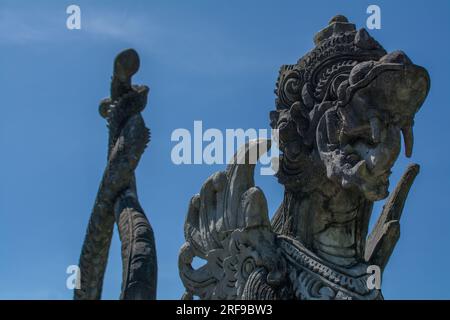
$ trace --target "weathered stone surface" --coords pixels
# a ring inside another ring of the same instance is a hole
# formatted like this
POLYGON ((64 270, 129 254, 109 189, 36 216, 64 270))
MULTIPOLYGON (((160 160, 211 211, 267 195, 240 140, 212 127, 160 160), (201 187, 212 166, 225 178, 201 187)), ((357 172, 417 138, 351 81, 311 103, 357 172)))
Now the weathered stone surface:
MULTIPOLYGON (((186 242, 181 249, 179 257, 179 272, 186 290, 183 299, 192 299, 194 295, 204 299, 382 299, 381 290, 367 287, 368 267, 374 265, 384 269, 400 235, 400 219, 409 190, 419 170, 419 165, 410 165, 388 199, 373 231, 368 235, 368 226, 374 201, 387 198, 391 170, 400 152, 402 135, 406 157, 412 156, 414 117, 426 98, 430 84, 427 70, 415 64, 401 51, 388 53, 363 29, 359 30, 343 16, 336 16, 314 38, 315 47, 295 64, 282 66, 276 86, 276 109, 270 113, 271 126, 279 131, 280 163, 276 178, 285 188, 284 198, 273 219, 269 220, 266 196, 254 183, 254 164, 231 163, 224 172, 214 173, 203 185, 200 192, 191 199, 184 228, 186 242), (205 260, 206 264, 196 270, 191 266, 195 256, 205 260)), ((122 245, 123 277, 121 299, 154 299, 156 295, 156 256, 153 231, 138 201, 134 171, 149 141, 149 132, 140 113, 147 104, 148 87, 132 85, 131 78, 140 68, 139 55, 130 48, 118 55, 114 63, 110 97, 101 102, 99 112, 107 121, 109 130, 108 160, 91 216, 80 259, 81 288, 75 291, 74 299, 99 299, 114 225, 117 224, 122 245)), ((255 150, 266 150, 271 147, 269 141, 251 141, 238 152, 234 159, 246 159, 255 150)))
MULTIPOLYGON (((373 202, 387 197, 391 170, 400 152, 402 135, 407 158, 412 155, 414 117, 427 95, 430 84, 427 70, 415 64, 401 51, 389 53, 363 29, 358 31, 344 16, 336 16, 314 39, 316 47, 294 64, 282 66, 276 87, 276 110, 270 113, 271 127, 279 130, 280 164, 277 178, 285 188, 284 198, 269 227, 266 201, 263 192, 254 186, 253 165, 230 165, 226 172, 216 173, 205 182, 199 195, 192 197, 185 225, 185 241, 179 257, 180 276, 186 288, 184 298, 189 299, 195 295, 203 299, 382 299, 381 291, 367 287, 367 266, 374 265, 384 268, 399 236, 399 220, 409 190, 418 171, 418 166, 410 166, 389 199, 374 230, 367 240, 369 220, 372 212, 373 202), (194 257, 205 259, 207 263, 196 271, 190 266, 194 257)), ((249 149, 254 148, 265 141, 250 142, 249 149)))
POLYGON ((101 183, 90 219, 79 262, 81 282, 81 288, 75 290, 74 299, 100 299, 103 281, 114 224, 117 223, 122 246, 123 277, 121 299, 156 299, 156 278, 157 272, 156 255, 153 232, 148 220, 138 201, 134 171, 150 139, 149 132, 140 113, 146 106, 149 88, 145 86, 137 86, 131 85, 131 77, 139 70, 139 57, 135 50, 130 49, 124 51, 117 56, 114 63, 114 71, 111 84, 111 97, 103 100, 100 105, 99 113, 107 120, 109 131, 108 162, 101 183))

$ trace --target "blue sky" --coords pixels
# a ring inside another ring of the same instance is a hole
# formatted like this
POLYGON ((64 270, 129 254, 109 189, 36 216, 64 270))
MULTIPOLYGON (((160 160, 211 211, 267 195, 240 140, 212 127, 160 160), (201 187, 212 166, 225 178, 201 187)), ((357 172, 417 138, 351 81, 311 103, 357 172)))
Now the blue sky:
MULTIPOLYGON (((202 120, 204 128, 269 128, 268 112, 274 108, 273 90, 280 65, 292 63, 313 47, 312 38, 336 13, 344 14, 359 27, 365 26, 367 5, 378 4, 382 11, 382 29, 370 32, 389 51, 402 48, 416 64, 424 65, 430 71, 432 86, 428 99, 416 117, 415 133, 416 141, 413 158, 408 160, 401 156, 394 169, 391 185, 395 184, 410 160, 421 164, 421 171, 411 191, 402 220, 402 236, 384 274, 383 288, 386 299, 425 298, 450 298, 450 254, 450 172, 448 87, 450 78, 450 18, 450 1, 266 1, 256 0, 208 1, 204 0, 176 1, 18 1, 0 0, 0 85, 2 114, 0 118, 0 218, 0 299, 70 299, 73 293, 65 287, 67 265, 77 264, 89 216, 105 164, 107 137, 106 122, 97 114, 99 100, 108 95, 113 57, 123 49, 133 46, 141 55, 141 69, 134 82, 150 85, 151 91, 144 117, 152 132, 152 141, 141 161, 137 174, 140 201, 155 230, 159 268, 158 299, 177 299, 184 293, 177 271, 177 256, 184 239, 182 229, 189 199, 198 191, 206 177, 225 166, 173 165, 170 158, 172 131, 177 128, 192 129, 194 120, 202 120), (66 30, 66 7, 71 4, 80 5, 82 13, 82 30, 66 30)), ((103 299, 115 299, 119 296, 121 277, 120 243, 116 232, 113 242, 105 281, 103 299)), ((255 181, 264 189, 272 214, 282 200, 282 187, 271 176, 258 176, 255 181)), ((377 203, 374 215, 379 212, 381 205, 377 203)))

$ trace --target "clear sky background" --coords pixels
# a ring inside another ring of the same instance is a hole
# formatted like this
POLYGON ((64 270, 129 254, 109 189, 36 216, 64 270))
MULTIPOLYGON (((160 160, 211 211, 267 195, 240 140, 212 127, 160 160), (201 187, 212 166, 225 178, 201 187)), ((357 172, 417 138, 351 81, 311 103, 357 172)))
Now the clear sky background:
MULTIPOLYGON (((416 140, 413 158, 408 160, 402 155, 394 168, 392 187, 411 160, 421 164, 421 172, 412 188, 402 219, 402 236, 385 272, 383 282, 384 296, 388 299, 423 298, 450 298, 450 153, 449 149, 450 1, 290 1, 286 0, 178 1, 18 1, 0 0, 0 7, 0 257, 0 299, 70 299, 73 293, 66 288, 66 266, 77 264, 90 213, 105 164, 107 137, 105 121, 98 114, 98 101, 108 95, 113 58, 122 49, 134 47, 141 55, 141 69, 134 82, 149 85, 151 89, 148 106, 143 115, 152 132, 152 140, 137 170, 138 187, 141 203, 155 230, 159 266, 158 299, 179 299, 183 291, 177 268, 178 251, 183 242, 183 225, 189 199, 197 192, 207 177, 225 166, 173 165, 170 158, 172 131, 178 127, 192 130, 194 120, 202 120, 205 128, 269 128, 268 114, 274 107, 274 87, 279 67, 293 62, 313 47, 312 37, 336 14, 344 14, 359 27, 365 26, 367 5, 378 4, 382 11, 382 29, 369 32, 389 51, 402 48, 416 64, 424 65, 430 71, 432 86, 428 99, 416 117, 415 133, 416 140), (82 31, 66 30, 66 6, 78 4, 82 11, 82 31)), ((116 232, 112 246, 104 287, 103 299, 117 299, 120 293, 121 276, 120 243, 116 232)), ((259 176, 255 179, 265 192, 272 214, 281 202, 283 189, 272 176, 259 176)), ((378 203, 374 215, 381 209, 378 203)))

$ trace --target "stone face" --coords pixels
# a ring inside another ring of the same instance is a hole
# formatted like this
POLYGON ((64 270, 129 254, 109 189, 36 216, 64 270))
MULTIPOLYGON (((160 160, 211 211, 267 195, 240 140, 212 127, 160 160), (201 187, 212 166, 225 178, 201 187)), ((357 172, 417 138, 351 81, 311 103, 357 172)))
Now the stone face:
POLYGON ((132 49, 128 49, 119 54, 115 60, 114 69, 111 85, 111 97, 103 100, 99 108, 100 115, 105 118, 108 124, 109 132, 108 161, 91 215, 79 262, 81 282, 81 288, 75 290, 74 299, 100 299, 108 255, 114 225, 116 221, 122 246, 123 277, 121 299, 156 299, 156 277, 157 273, 156 256, 153 231, 138 201, 135 177, 134 172, 145 149, 150 139, 149 131, 146 127, 141 114, 147 103, 148 87, 131 85, 131 77, 139 70, 139 55, 132 49))
MULTIPOLYGON (((381 290, 367 288, 368 266, 377 265, 383 270, 399 238, 399 220, 410 188, 418 171, 418 165, 410 166, 388 199, 376 226, 369 237, 368 226, 374 201, 387 198, 391 170, 400 152, 402 137, 406 156, 412 156, 414 117, 426 98, 430 85, 430 80, 426 69, 416 65, 401 50, 389 53, 363 29, 359 30, 343 16, 337 16, 314 37, 315 47, 295 64, 282 66, 276 86, 276 109, 270 113, 271 126, 279 131, 281 156, 277 179, 285 188, 284 199, 269 226, 266 199, 262 191, 254 186, 253 165, 230 165, 225 172, 215 174, 205 182, 199 195, 193 196, 185 224, 185 243, 179 255, 180 276, 186 288, 185 299, 195 295, 204 299, 382 299, 381 290), (207 263, 196 271, 191 267, 193 257, 205 259, 207 263)), ((255 148, 264 141, 249 143, 248 148, 255 148)))

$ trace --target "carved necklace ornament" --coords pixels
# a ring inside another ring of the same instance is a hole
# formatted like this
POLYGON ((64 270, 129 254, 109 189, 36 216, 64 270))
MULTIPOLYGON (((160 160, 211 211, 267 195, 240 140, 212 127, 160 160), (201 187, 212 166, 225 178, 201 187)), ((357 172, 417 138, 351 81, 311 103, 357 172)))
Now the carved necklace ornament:
MULTIPOLYGON (((373 230, 368 236, 368 226, 374 201, 387 198, 391 170, 400 152, 402 135, 406 157, 412 156, 414 117, 428 94, 431 79, 425 69, 412 63, 405 53, 397 51, 388 54, 364 29, 357 30, 344 16, 337 16, 314 37, 315 47, 295 64, 282 66, 276 86, 276 109, 270 113, 271 127, 279 130, 280 165, 277 174, 278 181, 285 186, 284 200, 270 222, 268 214, 267 201, 262 191, 254 185, 254 165, 230 164, 226 171, 214 174, 203 185, 199 194, 191 199, 185 225, 185 242, 179 254, 179 272, 186 290, 184 299, 191 299, 194 295, 204 299, 382 299, 381 291, 367 287, 368 267, 373 264, 383 270, 399 237, 399 220, 410 188, 419 170, 419 165, 410 165, 389 197, 373 230), (207 263, 196 270, 191 266, 195 256, 204 259, 207 263)), ((252 141, 239 152, 248 152, 263 145, 267 141, 252 141)))

